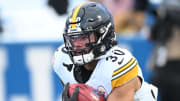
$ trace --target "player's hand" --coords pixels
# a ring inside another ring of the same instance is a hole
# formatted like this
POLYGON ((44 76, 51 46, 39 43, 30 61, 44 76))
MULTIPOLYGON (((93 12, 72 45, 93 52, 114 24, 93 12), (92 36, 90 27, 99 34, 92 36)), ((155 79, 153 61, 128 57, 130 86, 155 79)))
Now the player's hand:
POLYGON ((77 100, 79 91, 79 87, 76 87, 74 91, 72 96, 70 98, 68 95, 68 88, 69 84, 68 82, 65 86, 64 90, 62 94, 62 101, 79 101, 77 100))

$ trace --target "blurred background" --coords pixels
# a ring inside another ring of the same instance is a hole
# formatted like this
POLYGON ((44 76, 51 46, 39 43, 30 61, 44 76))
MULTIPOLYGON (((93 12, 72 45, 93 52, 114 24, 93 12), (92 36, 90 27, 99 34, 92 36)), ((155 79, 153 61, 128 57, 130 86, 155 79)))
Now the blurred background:
MULTIPOLYGON (((57 76, 52 69, 52 60, 53 54, 56 49, 59 45, 63 44, 63 39, 62 35, 65 23, 66 18, 72 9, 74 7, 82 2, 87 0, 0 0, 0 101, 59 101, 60 94, 63 88, 57 76)), ((165 66, 168 56, 167 49, 166 45, 168 38, 163 36, 169 36, 166 34, 157 34, 165 28, 163 26, 159 32, 155 31, 160 27, 155 26, 158 18, 163 15, 158 13, 163 1, 164 0, 88 0, 101 3, 106 7, 107 7, 113 16, 115 22, 115 26, 117 34, 117 40, 119 41, 119 45, 130 50, 137 59, 142 69, 145 80, 152 83, 161 88, 164 89, 158 78, 164 78, 164 76, 159 76, 159 66, 165 66)), ((180 100, 170 98, 170 101, 178 101, 180 100)), ((172 51, 175 52, 175 56, 180 53, 176 51, 172 51)), ((179 74, 174 76, 178 78, 179 74)), ((164 84, 168 83, 164 80, 164 84)), ((173 83, 177 85, 179 82, 173 83)), ((160 26, 165 25, 161 23, 160 26)), ((169 101, 167 100, 160 100, 163 101, 169 101)), ((166 28, 170 28, 167 25, 166 28)), ((168 21, 166 19, 164 22, 168 21)), ((176 44, 180 41, 177 41, 176 44)), ((171 0, 176 1, 178 0, 171 0)), ((178 45, 174 46, 177 47, 178 45)))

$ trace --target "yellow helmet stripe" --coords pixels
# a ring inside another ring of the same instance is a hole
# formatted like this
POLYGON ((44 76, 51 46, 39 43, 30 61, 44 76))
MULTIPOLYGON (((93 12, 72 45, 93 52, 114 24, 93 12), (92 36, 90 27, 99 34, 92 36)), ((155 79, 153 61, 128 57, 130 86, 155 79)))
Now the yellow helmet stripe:
MULTIPOLYGON (((85 3, 84 1, 83 3, 82 3, 77 7, 76 8, 73 14, 72 19, 72 23, 75 23, 76 21, 77 16, 80 9, 85 3)), ((76 24, 72 24, 72 28, 76 28, 76 24)))

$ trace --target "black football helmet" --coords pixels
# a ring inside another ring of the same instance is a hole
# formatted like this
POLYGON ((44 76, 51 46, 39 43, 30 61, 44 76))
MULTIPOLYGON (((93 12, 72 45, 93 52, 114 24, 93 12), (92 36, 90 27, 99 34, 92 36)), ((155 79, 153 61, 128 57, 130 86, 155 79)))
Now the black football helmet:
POLYGON ((113 19, 111 15, 107 9, 102 5, 98 3, 94 2, 86 2, 79 5, 75 8, 74 8, 72 12, 69 16, 66 21, 66 24, 63 36, 64 38, 65 47, 67 51, 71 58, 72 62, 76 65, 83 65, 88 63, 94 60, 99 59, 103 56, 105 55, 106 51, 110 49, 112 47, 117 44, 117 42, 115 36, 113 19), (74 45, 73 40, 77 38, 82 38, 80 39, 87 38, 89 39, 89 42, 85 44, 85 48, 79 49, 74 49, 74 45), (90 39, 90 35, 93 34, 95 38, 95 41, 92 42, 90 39))
POLYGON ((172 31, 174 26, 179 26, 180 28, 180 0, 163 0, 157 9, 157 13, 156 20, 155 24, 152 26, 152 30, 151 30, 152 35, 151 36, 154 41, 161 44, 166 44, 168 40, 169 40, 172 35, 172 31))

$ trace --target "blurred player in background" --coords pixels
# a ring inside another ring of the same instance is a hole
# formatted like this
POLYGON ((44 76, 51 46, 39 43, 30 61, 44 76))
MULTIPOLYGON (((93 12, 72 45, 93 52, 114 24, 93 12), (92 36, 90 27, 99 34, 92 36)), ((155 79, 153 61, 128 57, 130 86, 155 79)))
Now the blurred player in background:
MULTIPOLYGON (((98 3, 92 2, 87 2, 79 5, 75 8, 73 10, 70 14, 66 21, 66 24, 63 36, 64 36, 64 44, 57 49, 53 58, 54 70, 58 75, 61 81, 64 85, 68 83, 72 84, 75 83, 83 83, 88 85, 104 93, 104 94, 108 101, 156 101, 157 95, 157 88, 154 86, 144 81, 141 70, 135 57, 127 50, 119 47, 117 44, 113 19, 111 15, 107 9, 102 5, 98 3)), ((73 97, 68 98, 63 95, 62 98, 66 101, 75 101, 78 100, 73 97)), ((67 89, 63 90, 67 92, 67 89)))
POLYGON ((108 8, 108 9, 112 15, 114 19, 115 27, 115 31, 116 31, 118 35, 129 36, 134 36, 138 34, 142 28, 147 27, 145 26, 146 20, 146 12, 148 4, 148 0, 102 0, 104 5, 108 8))
POLYGON ((178 0, 163 0, 163 1, 160 6, 157 13, 157 19, 155 24, 152 29, 152 38, 155 44, 154 55, 153 59, 154 69, 154 75, 151 82, 159 87, 161 97, 161 101, 180 101, 179 93, 180 89, 180 44, 180 1, 178 0))
POLYGON ((69 4, 69 0, 48 0, 48 5, 54 9, 58 15, 62 15, 67 13, 68 11, 69 4))

